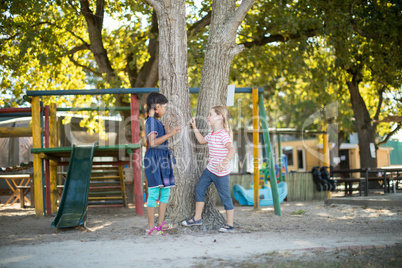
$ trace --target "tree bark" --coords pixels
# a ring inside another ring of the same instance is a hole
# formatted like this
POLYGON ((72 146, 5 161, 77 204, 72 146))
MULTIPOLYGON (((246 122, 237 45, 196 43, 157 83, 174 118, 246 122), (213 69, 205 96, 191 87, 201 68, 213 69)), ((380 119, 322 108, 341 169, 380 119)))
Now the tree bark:
POLYGON ((360 160, 360 164, 361 168, 377 168, 377 161, 376 156, 372 157, 370 149, 370 145, 371 143, 375 145, 375 140, 374 131, 369 113, 366 106, 364 101, 359 91, 360 75, 360 71, 352 72, 352 81, 347 81, 347 85, 351 96, 351 101, 352 107, 354 114, 358 136, 359 142, 360 160))
MULTIPOLYGON (((216 105, 221 105, 226 106, 227 88, 229 80, 230 66, 233 58, 243 50, 245 46, 236 44, 236 37, 237 29, 255 0, 243 1, 236 11, 236 2, 232 0, 214 0, 212 9, 211 25, 201 78, 197 112, 197 124, 201 133, 205 136, 209 130, 208 124, 206 119, 211 108, 216 105)), ((213 192, 214 185, 209 188, 205 201, 205 206, 203 214, 203 220, 211 229, 216 227, 225 223, 223 216, 214 207, 215 202, 213 192)), ((197 149, 197 155, 198 163, 204 163, 198 166, 198 174, 200 175, 205 168, 205 164, 203 160, 208 158, 207 146, 197 149)))
POLYGON ((169 1, 147 0, 153 7, 157 14, 159 26, 159 84, 160 92, 168 98, 169 102, 167 112, 162 121, 171 128, 181 125, 183 127, 180 133, 169 140, 169 145, 175 156, 177 163, 174 167, 174 174, 176 183, 176 187, 172 189, 171 195, 166 216, 171 220, 178 222, 183 220, 194 214, 195 206, 195 195, 194 191, 197 178, 194 168, 196 165, 194 147, 194 139, 193 134, 189 132, 190 127, 188 123, 191 117, 191 112, 188 79, 187 44, 185 13, 185 0, 169 1))
MULTIPOLYGON (((213 2, 212 11, 211 25, 207 48, 202 71, 202 75, 200 85, 200 90, 197 111, 197 116, 207 116, 210 108, 216 105, 225 105, 227 92, 227 87, 229 79, 230 67, 233 58, 243 50, 245 46, 236 44, 236 35, 238 27, 253 4, 254 0, 243 1, 236 11, 236 2, 232 0, 217 0, 213 2)), ((207 128, 207 121, 201 120, 200 125, 200 129, 205 131, 207 128)))
POLYGON ((138 74, 134 77, 130 78, 131 85, 135 88, 144 87, 156 87, 158 80, 158 66, 159 58, 158 23, 157 16, 155 12, 153 12, 152 17, 152 27, 150 31, 150 37, 149 41, 148 52, 150 55, 150 59, 143 65, 138 74))
MULTIPOLYGON (((106 74, 106 81, 114 88, 119 88, 121 85, 121 80, 115 73, 108 57, 107 52, 103 45, 102 33, 104 13, 105 1, 103 0, 96 0, 96 10, 94 14, 90 8, 89 0, 80 0, 81 8, 81 12, 84 17, 86 21, 90 43, 89 47, 94 57, 99 69, 101 73, 106 74)), ((122 106, 122 96, 118 94, 115 95, 117 104, 122 106)))

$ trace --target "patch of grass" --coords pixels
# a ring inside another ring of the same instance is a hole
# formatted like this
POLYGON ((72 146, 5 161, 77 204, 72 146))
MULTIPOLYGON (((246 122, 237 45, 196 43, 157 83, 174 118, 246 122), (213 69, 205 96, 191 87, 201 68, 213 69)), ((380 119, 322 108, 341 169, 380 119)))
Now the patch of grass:
POLYGON ((295 211, 294 211, 290 214, 295 215, 303 215, 307 212, 301 209, 300 208, 297 212, 295 211))

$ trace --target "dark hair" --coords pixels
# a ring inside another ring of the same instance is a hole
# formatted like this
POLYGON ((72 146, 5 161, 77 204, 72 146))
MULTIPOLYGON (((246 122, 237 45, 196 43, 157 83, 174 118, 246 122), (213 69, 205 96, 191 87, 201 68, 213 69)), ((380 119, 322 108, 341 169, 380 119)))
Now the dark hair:
POLYGON ((146 100, 146 104, 147 108, 146 107, 147 116, 148 114, 150 109, 154 109, 157 104, 163 105, 164 104, 168 103, 168 100, 163 94, 155 92, 153 92, 149 94, 146 100))

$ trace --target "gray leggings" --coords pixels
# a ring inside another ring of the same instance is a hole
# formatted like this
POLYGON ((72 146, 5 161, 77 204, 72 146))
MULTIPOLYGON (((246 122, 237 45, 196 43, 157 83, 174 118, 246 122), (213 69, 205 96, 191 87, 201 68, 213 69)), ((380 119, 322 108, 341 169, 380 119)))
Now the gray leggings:
POLYGON ((220 177, 212 173, 207 169, 205 169, 196 187, 195 193, 196 197, 196 202, 205 202, 205 198, 206 192, 208 188, 212 182, 214 183, 226 211, 227 210, 233 210, 233 202, 230 193, 229 179, 229 175, 224 176, 220 177))

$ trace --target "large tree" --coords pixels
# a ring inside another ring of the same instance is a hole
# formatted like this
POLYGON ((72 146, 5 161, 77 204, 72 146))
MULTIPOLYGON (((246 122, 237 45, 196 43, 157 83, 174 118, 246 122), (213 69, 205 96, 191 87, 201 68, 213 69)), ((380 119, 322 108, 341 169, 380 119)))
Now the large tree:
MULTIPOLYGON (((167 211, 170 218, 177 221, 190 217, 194 212, 195 205, 194 192, 195 186, 202 171, 205 167, 206 161, 202 161, 206 153, 204 149, 194 145, 195 141, 188 124, 191 114, 188 78, 186 25, 185 21, 186 11, 184 0, 180 1, 169 2, 154 0, 147 0, 154 8, 158 16, 159 26, 160 57, 159 64, 159 83, 160 91, 167 96, 170 101, 170 110, 165 121, 173 127, 180 125, 184 126, 182 134, 172 140, 172 147, 178 163, 175 173, 178 188, 173 191, 171 209, 167 211), (195 149, 200 149, 198 162, 195 149)), ((201 81, 197 115, 204 120, 197 120, 198 127, 205 133, 207 127, 205 119, 210 108, 216 105, 225 105, 227 88, 229 77, 230 65, 233 59, 244 48, 235 43, 237 29, 255 0, 243 1, 237 9, 235 0, 214 0, 212 8, 211 25, 208 40, 208 47, 205 55, 201 81)), ((211 198, 207 198, 204 211, 204 219, 206 228, 214 228, 224 222, 220 213, 214 208, 211 198)))
POLYGON ((376 159, 371 157, 370 142, 377 147, 388 140, 401 126, 401 56, 401 8, 400 1, 337 1, 303 0, 301 1, 283 1, 276 3, 269 1, 259 1, 246 18, 247 28, 239 34, 241 42, 251 49, 235 60, 232 75, 237 81, 258 81, 266 86, 267 109, 271 110, 274 118, 284 118, 279 124, 283 126, 301 127, 306 117, 337 99, 339 106, 339 145, 351 132, 358 132, 362 167, 376 167, 376 159), (279 15, 275 6, 283 7, 279 15))
MULTIPOLYGON (((360 1, 330 1, 324 8, 328 44, 334 47, 337 66, 345 72, 346 84, 348 88, 359 140, 360 156, 360 167, 377 168, 376 154, 371 151, 376 148, 377 129, 377 123, 373 123, 373 119, 377 121, 383 108, 385 94, 389 94, 400 90, 402 82, 401 78, 402 60, 400 56, 402 52, 402 16, 400 11, 402 6, 400 1, 376 1, 372 2, 360 1), (376 94, 376 100, 377 110, 371 115, 368 107, 369 103, 364 100, 361 87, 371 84, 373 90, 376 94)), ((402 126, 399 122, 391 133, 392 134, 402 126)), ((401 116, 400 111, 396 110, 395 116, 401 116)), ((400 106, 400 100, 395 99, 396 105, 400 106)))

